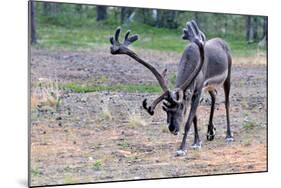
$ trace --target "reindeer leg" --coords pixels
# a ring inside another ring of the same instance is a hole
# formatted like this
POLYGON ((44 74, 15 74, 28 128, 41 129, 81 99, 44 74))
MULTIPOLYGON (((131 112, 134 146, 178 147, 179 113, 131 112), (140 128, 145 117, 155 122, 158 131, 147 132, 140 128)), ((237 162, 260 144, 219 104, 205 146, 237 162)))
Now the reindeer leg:
POLYGON ((207 139, 208 141, 212 141, 214 139, 215 135, 215 130, 216 130, 213 123, 213 116, 215 107, 215 103, 216 99, 215 92, 213 91, 209 91, 209 93, 211 97, 212 104, 211 105, 211 109, 209 121, 207 135, 207 139))
POLYGON ((194 141, 192 145, 192 148, 195 149, 200 149, 201 147, 202 142, 201 141, 199 137, 197 125, 197 115, 195 115, 193 120, 194 128, 194 141))
POLYGON ((226 137, 225 139, 227 143, 231 143, 234 140, 232 135, 231 132, 230 126, 229 109, 229 96, 231 83, 230 82, 230 77, 228 77, 226 81, 224 83, 225 100, 226 115, 227 119, 227 128, 226 137))
POLYGON ((196 114, 196 111, 200 101, 201 89, 195 91, 192 97, 192 100, 191 107, 188 119, 185 125, 185 130, 182 142, 179 149, 178 148, 177 153, 176 151, 177 156, 182 156, 186 154, 186 143, 187 135, 188 133, 193 120, 196 114))

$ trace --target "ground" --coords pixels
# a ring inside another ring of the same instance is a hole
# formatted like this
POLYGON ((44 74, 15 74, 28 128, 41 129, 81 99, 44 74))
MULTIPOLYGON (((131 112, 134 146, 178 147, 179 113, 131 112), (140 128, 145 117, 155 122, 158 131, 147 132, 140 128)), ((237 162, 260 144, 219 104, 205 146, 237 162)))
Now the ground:
MULTIPOLYGON (((150 72, 127 57, 123 56, 111 56, 107 48, 78 51, 51 50, 31 48, 31 176, 31 185, 64 184, 156 178, 250 172, 267 171, 267 77, 266 58, 262 53, 249 57, 234 57, 233 63, 230 113, 231 125, 235 140, 231 145, 224 142, 226 123, 223 89, 218 90, 218 96, 214 118, 214 123, 217 129, 215 140, 210 142, 206 140, 207 126, 210 109, 207 93, 198 110, 199 126, 200 137, 203 143, 202 148, 194 151, 190 146, 186 156, 176 157, 176 151, 180 144, 183 134, 176 136, 169 133, 166 123, 166 117, 159 104, 154 116, 149 116, 141 106, 141 101, 147 97, 150 102, 161 93, 114 91, 101 91, 84 93, 68 90, 62 86, 72 83, 84 85, 86 84, 105 85, 112 87, 117 84, 156 84, 155 78, 150 72)), ((175 73, 180 54, 176 53, 137 49, 139 54, 154 65, 159 71, 168 68, 169 77, 173 77, 175 73)), ((188 145, 191 146, 193 139, 193 130, 191 129, 188 140, 188 145)))

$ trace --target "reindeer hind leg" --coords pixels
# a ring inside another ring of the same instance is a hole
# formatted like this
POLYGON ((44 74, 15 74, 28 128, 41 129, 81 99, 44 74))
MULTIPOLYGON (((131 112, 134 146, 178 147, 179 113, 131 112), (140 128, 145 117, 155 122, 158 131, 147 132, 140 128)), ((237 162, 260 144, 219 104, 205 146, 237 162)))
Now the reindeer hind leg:
POLYGON ((213 117, 215 108, 216 96, 215 91, 209 91, 209 93, 211 97, 211 108, 209 120, 207 135, 207 139, 208 141, 212 141, 214 139, 215 135, 216 128, 214 126, 213 121, 213 117))
POLYGON ((228 77, 224 83, 223 87, 224 85, 225 101, 226 115, 227 125, 226 138, 225 138, 227 143, 229 143, 233 141, 234 140, 231 132, 230 126, 229 109, 229 101, 230 87, 231 85, 230 80, 230 76, 228 76, 228 77))

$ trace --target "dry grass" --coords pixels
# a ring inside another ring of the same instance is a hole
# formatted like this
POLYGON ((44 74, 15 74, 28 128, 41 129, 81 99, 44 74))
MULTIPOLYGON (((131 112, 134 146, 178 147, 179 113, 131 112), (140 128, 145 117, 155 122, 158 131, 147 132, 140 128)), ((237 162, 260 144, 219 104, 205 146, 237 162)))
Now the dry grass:
POLYGON ((134 128, 146 126, 147 124, 144 119, 143 120, 141 116, 134 113, 130 115, 129 118, 129 122, 128 120, 129 126, 130 128, 134 128))
POLYGON ((39 78, 37 83, 38 87, 34 88, 31 95, 31 108, 33 109, 42 106, 46 106, 51 107, 55 109, 57 109, 61 101, 61 92, 59 91, 58 82, 56 81, 54 82, 48 79, 43 78, 39 78))
POLYGON ((104 106, 101 112, 101 119, 106 121, 110 121, 114 119, 113 118, 111 111, 109 109, 108 105, 105 105, 105 108, 104 106))
POLYGON ((265 53, 259 49, 257 48, 256 54, 252 56, 246 56, 248 57, 242 56, 233 56, 233 63, 238 64, 256 64, 263 65, 267 63, 267 58, 265 53))

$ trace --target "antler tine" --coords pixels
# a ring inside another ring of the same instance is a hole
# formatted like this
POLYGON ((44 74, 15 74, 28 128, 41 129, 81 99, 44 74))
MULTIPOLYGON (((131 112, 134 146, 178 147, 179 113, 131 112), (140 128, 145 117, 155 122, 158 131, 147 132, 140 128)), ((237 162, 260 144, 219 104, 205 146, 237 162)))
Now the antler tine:
POLYGON ((192 43, 195 39, 197 35, 198 37, 198 35, 193 27, 191 22, 187 22, 186 24, 186 28, 183 29, 184 35, 183 33, 182 39, 186 40, 190 40, 192 43))
POLYGON ((205 41, 206 40, 206 36, 205 35, 199 28, 196 22, 197 21, 192 20, 191 22, 192 26, 193 27, 195 31, 198 36, 199 37, 200 37, 202 41, 205 41))
POLYGON ((132 43, 137 40, 138 40, 138 35, 136 34, 134 35, 127 40, 131 42, 129 43, 132 43))
POLYGON ((110 42, 113 46, 114 44, 114 39, 111 35, 110 40, 110 42))
POLYGON ((119 37, 121 30, 121 29, 122 28, 118 27, 115 32, 115 41, 118 42, 119 42, 119 37))
POLYGON ((136 35, 136 34, 130 37, 129 36, 129 35, 131 31, 129 29, 125 35, 124 42, 125 47, 126 46, 130 46, 129 45, 137 40, 138 40, 138 35, 136 35))
POLYGON ((128 40, 128 37, 131 31, 129 30, 128 30, 125 35, 124 42, 128 40))
POLYGON ((193 20, 190 22, 195 31, 198 36, 200 32, 200 31, 198 26, 196 22, 193 20))
POLYGON ((142 105, 143 103, 143 108, 151 115, 155 114, 154 113, 154 111, 157 105, 164 99, 166 98, 169 93, 169 91, 165 91, 162 95, 155 99, 150 106, 147 107, 147 99, 144 99, 142 105))

